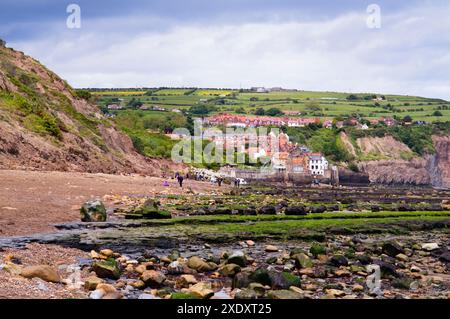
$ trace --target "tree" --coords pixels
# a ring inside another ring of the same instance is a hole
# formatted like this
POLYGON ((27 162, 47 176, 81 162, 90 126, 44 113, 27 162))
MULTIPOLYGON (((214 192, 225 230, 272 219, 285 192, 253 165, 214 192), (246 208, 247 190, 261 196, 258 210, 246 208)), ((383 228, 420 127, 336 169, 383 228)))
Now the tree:
POLYGON ((355 94, 350 94, 346 99, 350 101, 353 100, 357 100, 359 99, 358 96, 354 95, 355 94))
POLYGON ((443 116, 442 112, 439 111, 435 111, 433 114, 433 116, 439 117, 443 116))
POLYGON ((404 117, 403 120, 404 123, 411 123, 413 120, 411 116, 408 115, 404 117))
POLYGON ((258 108, 257 110, 256 108, 255 115, 261 116, 264 116, 265 114, 265 110, 262 108, 258 108))
POLYGON ((266 115, 271 116, 277 116, 284 115, 284 114, 280 109, 276 108, 271 108, 266 111, 265 112, 266 115))

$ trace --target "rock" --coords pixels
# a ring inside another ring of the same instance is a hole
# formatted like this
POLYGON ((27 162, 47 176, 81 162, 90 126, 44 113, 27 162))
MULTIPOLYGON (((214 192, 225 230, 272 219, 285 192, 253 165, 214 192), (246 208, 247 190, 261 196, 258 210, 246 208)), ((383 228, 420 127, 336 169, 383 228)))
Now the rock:
POLYGON ((260 208, 258 212, 258 214, 265 215, 276 215, 276 208, 274 206, 268 205, 270 206, 265 206, 260 208))
POLYGON ((251 247, 255 245, 255 242, 251 240, 247 240, 246 243, 249 247, 251 247))
POLYGON ((335 289, 326 289, 325 292, 328 295, 334 297, 343 297, 347 294, 344 291, 335 289))
POLYGON ((92 277, 87 278, 84 283, 84 288, 88 290, 92 291, 97 289, 97 285, 105 282, 104 281, 104 280, 95 276, 90 276, 92 277))
POLYGON ((84 204, 80 209, 81 219, 82 222, 104 222, 107 220, 107 216, 106 209, 104 205, 101 201, 97 200, 92 200, 94 201, 89 201, 84 204))
POLYGON ((200 272, 208 272, 213 271, 217 269, 217 265, 215 263, 209 262, 209 263, 200 258, 196 256, 192 256, 194 257, 189 258, 188 263, 189 264, 187 264, 189 268, 194 269, 200 272))
POLYGON ((123 295, 119 292, 115 291, 117 292, 106 293, 108 294, 104 295, 102 299, 107 300, 115 300, 122 299, 123 297, 123 295))
POLYGON ((279 290, 273 291, 273 290, 268 293, 268 297, 271 299, 302 299, 302 294, 289 290, 279 290))
POLYGON ((371 263, 372 263, 372 258, 369 256, 365 254, 361 255, 359 255, 355 257, 357 261, 358 260, 362 265, 367 265, 371 263))
POLYGON ((130 284, 133 288, 142 290, 143 289, 146 287, 145 281, 144 283, 142 280, 137 280, 135 281, 130 284))
POLYGON ((215 293, 210 299, 221 300, 229 300, 233 299, 229 294, 222 290, 220 291, 215 293))
POLYGON ((406 262, 408 261, 408 257, 404 254, 399 254, 395 256, 396 258, 397 259, 401 261, 406 262))
POLYGON ((134 268, 134 271, 140 274, 142 274, 147 270, 147 266, 143 264, 141 264, 134 268))
POLYGON ((39 278, 45 281, 50 282, 58 283, 61 282, 61 278, 58 273, 55 269, 47 265, 38 265, 36 266, 32 266, 24 267, 21 272, 20 274, 24 277, 29 279, 34 278, 39 278))
POLYGON ((310 212, 313 214, 320 214, 326 212, 327 209, 326 206, 320 205, 322 206, 314 207, 310 207, 310 212))
POLYGON ((416 266, 417 265, 412 265, 410 269, 410 271, 414 273, 418 273, 422 272, 422 269, 416 266))
POLYGON ((268 252, 278 252, 278 250, 279 250, 277 246, 272 245, 268 245, 266 246, 265 247, 265 251, 268 252))
POLYGON ((247 265, 247 259, 242 251, 236 251, 228 258, 227 263, 230 264, 235 264, 239 266, 244 267, 247 265))
POLYGON ((147 300, 149 300, 160 299, 151 294, 144 293, 140 295, 139 295, 138 299, 147 300))
POLYGON ((387 242, 383 244, 382 248, 382 252, 391 257, 394 257, 398 255, 399 254, 404 254, 404 250, 402 249, 398 243, 394 242, 387 242))
POLYGON ((422 249, 428 251, 432 251, 438 249, 439 249, 439 245, 436 243, 426 243, 421 246, 422 249))
POLYGON ((173 249, 168 257, 171 261, 176 261, 181 256, 179 251, 175 249, 174 250, 173 249))
POLYGON ((258 297, 263 297, 265 293, 266 289, 265 288, 262 284, 258 283, 252 283, 250 284, 249 284, 248 288, 254 291, 258 297))
POLYGON ((356 284, 358 285, 354 285, 352 289, 353 292, 360 292, 364 291, 364 286, 360 285, 356 284))
POLYGON ((114 252, 110 249, 104 249, 100 251, 100 254, 108 258, 113 256, 114 252))
POLYGON ((271 285, 272 289, 288 289, 292 286, 296 286, 299 287, 301 283, 300 278, 288 272, 277 272, 271 271, 273 272, 269 272, 270 279, 271 281, 271 285))
POLYGON ((190 285, 197 284, 198 282, 196 278, 192 275, 185 274, 187 275, 182 275, 178 278, 177 282, 177 286, 184 288, 188 288, 190 285))
POLYGON ((172 275, 176 275, 184 273, 184 269, 183 265, 179 262, 178 261, 174 261, 167 266, 168 273, 172 275))
POLYGON ((214 292, 215 291, 211 290, 211 284, 203 282, 200 282, 190 287, 188 291, 194 295, 202 299, 207 299, 211 298, 214 294, 214 292))
POLYGON ((119 265, 116 260, 115 260, 111 258, 107 260, 105 260, 97 261, 92 264, 92 268, 97 275, 97 276, 101 278, 118 279, 120 278, 121 271, 119 265))
POLYGON ((259 284, 270 286, 272 285, 272 281, 269 273, 267 269, 262 268, 258 268, 250 274, 248 278, 252 282, 261 283, 259 284))
POLYGON ((246 300, 251 299, 257 299, 258 297, 257 293, 253 290, 251 289, 246 288, 242 289, 239 289, 235 294, 235 299, 242 299, 246 300))
POLYGON ((220 267, 218 271, 224 276, 230 277, 234 277, 235 275, 241 271, 241 267, 239 265, 233 264, 227 264, 221 267, 220 267))
POLYGON ((99 283, 96 288, 95 290, 103 290, 105 293, 106 294, 117 292, 117 289, 113 286, 109 284, 103 283, 99 283))
POLYGON ((348 261, 346 257, 342 255, 336 255, 332 256, 329 262, 333 265, 337 267, 342 266, 348 266, 348 261))
POLYGON ((379 212, 381 211, 381 207, 377 205, 372 205, 371 207, 371 211, 374 212, 379 212))
POLYGON ((409 290, 411 285, 413 281, 411 278, 404 277, 402 278, 395 278, 392 282, 392 286, 395 288, 409 290))
POLYGON ((89 298, 92 299, 102 299, 106 294, 104 290, 98 289, 100 290, 95 290, 90 293, 89 298))
POLYGON ((317 257, 319 255, 326 255, 327 252, 325 247, 317 243, 313 243, 311 247, 310 248, 310 252, 313 256, 317 257))
POLYGON ((302 253, 292 256, 295 261, 297 268, 310 268, 313 266, 313 262, 311 260, 306 254, 302 253))
POLYGON ((373 263, 381 267, 380 268, 382 277, 382 278, 397 277, 399 277, 400 276, 398 272, 396 271, 396 267, 393 265, 389 263, 377 260, 373 263))
POLYGON ((248 287, 251 282, 249 274, 241 272, 237 274, 236 275, 233 279, 232 286, 233 289, 237 288, 239 289, 248 287))
POLYGON ((308 211, 306 207, 304 206, 290 206, 285 209, 285 215, 307 215, 308 211))
POLYGON ((141 275, 141 279, 147 286, 154 287, 159 287, 163 284, 166 279, 166 276, 161 272, 153 270, 147 270, 141 275))
POLYGON ((278 259, 277 257, 273 256, 266 259, 266 261, 267 264, 273 264, 277 263, 278 259))

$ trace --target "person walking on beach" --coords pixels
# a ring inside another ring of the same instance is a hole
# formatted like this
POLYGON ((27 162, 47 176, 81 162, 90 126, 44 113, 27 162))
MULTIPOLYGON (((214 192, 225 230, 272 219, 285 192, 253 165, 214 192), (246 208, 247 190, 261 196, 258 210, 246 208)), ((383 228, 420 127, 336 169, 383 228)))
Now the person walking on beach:
POLYGON ((179 174, 178 173, 177 179, 179 184, 182 189, 183 186, 183 182, 184 178, 179 174))

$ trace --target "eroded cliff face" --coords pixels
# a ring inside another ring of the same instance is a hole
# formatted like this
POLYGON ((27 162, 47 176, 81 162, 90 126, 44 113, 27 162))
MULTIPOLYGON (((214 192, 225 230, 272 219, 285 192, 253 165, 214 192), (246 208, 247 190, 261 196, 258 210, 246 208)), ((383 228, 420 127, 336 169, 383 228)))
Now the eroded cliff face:
POLYGON ((436 151, 436 154, 429 159, 428 165, 428 169, 430 176, 431 182, 434 187, 443 188, 450 188, 450 136, 433 136, 433 140, 436 151))
POLYGON ((159 175, 164 171, 182 170, 182 167, 167 160, 147 159, 136 151, 130 138, 115 128, 114 124, 104 117, 96 106, 76 96, 75 92, 65 81, 33 59, 20 52, 0 46, 0 169, 25 169, 71 171, 99 173, 137 173, 149 175, 159 175))
MULTIPOLYGON (((382 184, 410 185, 419 186, 432 186, 438 188, 450 188, 450 136, 433 136, 433 140, 436 152, 434 155, 427 155, 423 157, 406 160, 397 159, 362 162, 358 163, 361 172, 368 174, 371 183, 382 184)), ((366 143, 371 142, 366 139, 366 143)))

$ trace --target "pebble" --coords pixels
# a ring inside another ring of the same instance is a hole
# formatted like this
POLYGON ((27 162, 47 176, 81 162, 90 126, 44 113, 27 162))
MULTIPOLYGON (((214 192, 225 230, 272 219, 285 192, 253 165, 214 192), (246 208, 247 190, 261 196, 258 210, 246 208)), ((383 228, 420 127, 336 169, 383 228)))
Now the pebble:
POLYGON ((278 252, 278 250, 279 250, 277 246, 272 245, 268 245, 265 247, 265 251, 268 252, 278 252))
POLYGON ((431 251, 435 250, 439 248, 439 245, 436 243, 426 243, 422 245, 422 249, 427 251, 431 251))

